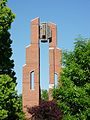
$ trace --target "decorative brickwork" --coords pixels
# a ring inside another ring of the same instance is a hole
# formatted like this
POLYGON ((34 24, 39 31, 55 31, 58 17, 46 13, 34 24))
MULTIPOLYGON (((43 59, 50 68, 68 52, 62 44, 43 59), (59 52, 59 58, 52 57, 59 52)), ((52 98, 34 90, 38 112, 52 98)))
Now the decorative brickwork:
POLYGON ((49 66, 49 73, 50 77, 49 84, 49 97, 50 101, 52 99, 51 94, 52 88, 54 87, 55 81, 55 77, 54 79, 55 73, 59 76, 61 68, 61 50, 55 46, 57 46, 57 40, 56 36, 57 32, 56 29, 56 25, 54 23, 44 24, 44 22, 40 28, 40 23, 39 18, 36 18, 31 21, 31 44, 27 47, 26 48, 26 63, 23 67, 23 88, 22 92, 23 104, 23 110, 26 114, 28 117, 28 114, 26 110, 26 106, 32 106, 39 105, 40 99, 40 52, 39 41, 41 38, 39 37, 43 37, 43 38, 43 42, 45 42, 48 40, 44 40, 45 37, 46 39, 49 35, 49 66), (32 71, 34 74, 34 81, 33 90, 31 86, 32 84, 32 80, 31 75, 32 71), (46 31, 45 32, 46 28, 49 33, 45 33, 46 31), (43 31, 41 30, 39 29, 43 29, 43 31), (51 39, 50 37, 51 35, 51 39), (43 34, 45 35, 42 35, 43 34), (46 35, 48 36, 45 36, 46 35))

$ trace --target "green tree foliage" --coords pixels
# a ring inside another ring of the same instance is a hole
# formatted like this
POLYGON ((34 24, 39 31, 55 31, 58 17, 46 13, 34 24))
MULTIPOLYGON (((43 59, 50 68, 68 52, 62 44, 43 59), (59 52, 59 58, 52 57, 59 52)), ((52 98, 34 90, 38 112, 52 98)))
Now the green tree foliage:
POLYGON ((63 63, 64 69, 63 67, 62 74, 60 80, 60 84, 61 84, 58 88, 54 90, 53 94, 54 100, 55 98, 57 102, 61 109, 64 113, 64 117, 63 120, 90 120, 90 39, 84 39, 81 37, 80 37, 76 39, 74 50, 71 52, 64 52, 63 63))
POLYGON ((41 93, 41 99, 47 101, 48 99, 48 91, 46 90, 42 90, 41 93))
POLYGON ((14 61, 11 59, 12 51, 11 45, 12 43, 12 39, 11 41, 10 36, 9 29, 11 28, 11 24, 13 21, 15 17, 15 16, 12 12, 7 6, 6 3, 7 5, 7 0, 0 0, 0 74, 7 74, 11 77, 12 77, 15 82, 16 78, 14 77, 15 73, 13 70, 14 65, 14 61))
POLYGON ((22 111, 22 104, 21 97, 18 97, 17 92, 15 90, 16 84, 14 83, 12 78, 11 78, 7 75, 0 75, 0 120, 24 120, 24 115, 22 111))
POLYGON ((24 120, 24 115, 22 111, 22 104, 21 97, 17 95, 17 93, 15 89, 16 85, 16 81, 15 72, 13 70, 14 66, 14 62, 11 58, 12 54, 12 47, 11 49, 12 40, 10 38, 10 34, 9 29, 11 28, 11 24, 13 21, 15 17, 15 16, 10 9, 10 8, 7 7, 7 0, 0 0, 0 120, 24 120))

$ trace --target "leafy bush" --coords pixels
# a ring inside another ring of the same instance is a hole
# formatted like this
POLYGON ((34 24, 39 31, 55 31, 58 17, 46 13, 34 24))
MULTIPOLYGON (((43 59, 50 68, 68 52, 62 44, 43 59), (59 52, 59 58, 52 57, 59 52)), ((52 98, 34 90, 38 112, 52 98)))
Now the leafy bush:
POLYGON ((42 90, 41 93, 41 99, 45 101, 47 101, 49 99, 48 96, 48 91, 46 90, 42 90))
POLYGON ((29 112, 32 116, 31 120, 61 120, 62 118, 62 113, 60 109, 60 107, 59 109, 56 103, 57 102, 51 101, 42 101, 39 106, 35 106, 30 108, 27 108, 28 114, 29 112))

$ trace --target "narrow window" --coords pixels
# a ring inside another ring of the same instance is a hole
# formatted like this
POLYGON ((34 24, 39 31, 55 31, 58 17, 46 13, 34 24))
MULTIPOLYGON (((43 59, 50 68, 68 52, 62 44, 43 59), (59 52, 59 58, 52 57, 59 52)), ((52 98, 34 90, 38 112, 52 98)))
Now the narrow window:
POLYGON ((33 70, 30 74, 30 89, 33 90, 34 90, 34 72, 33 70))
POLYGON ((58 76, 56 72, 54 75, 55 84, 54 82, 55 87, 55 89, 58 83, 58 76))

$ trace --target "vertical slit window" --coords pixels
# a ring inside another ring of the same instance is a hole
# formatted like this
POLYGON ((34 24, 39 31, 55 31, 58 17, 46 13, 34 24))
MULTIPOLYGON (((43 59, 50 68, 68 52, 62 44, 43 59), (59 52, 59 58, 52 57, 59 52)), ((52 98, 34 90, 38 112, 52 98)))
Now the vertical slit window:
POLYGON ((30 89, 33 90, 34 90, 34 72, 33 70, 30 74, 30 89))
POLYGON ((56 89, 58 82, 58 76, 55 72, 54 77, 55 82, 54 80, 55 83, 54 84, 56 89))

